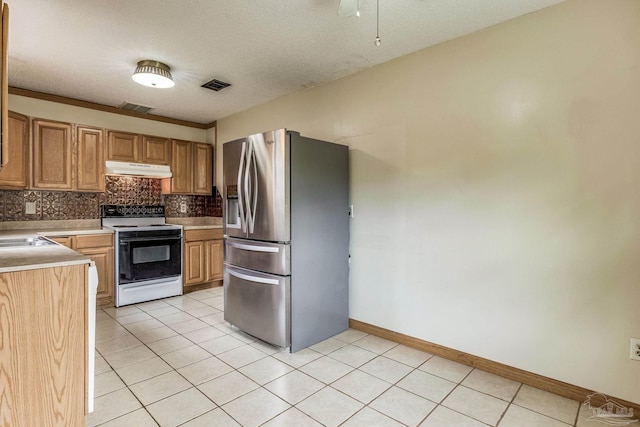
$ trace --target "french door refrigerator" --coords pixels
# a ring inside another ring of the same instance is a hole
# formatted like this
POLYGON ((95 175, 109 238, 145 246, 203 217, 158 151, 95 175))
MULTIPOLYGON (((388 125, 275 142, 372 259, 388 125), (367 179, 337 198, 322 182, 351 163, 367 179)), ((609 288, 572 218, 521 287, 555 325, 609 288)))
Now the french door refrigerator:
POLYGON ((348 146, 303 137, 297 132, 280 129, 227 142, 223 146, 223 183, 225 251, 224 280, 224 319, 250 335, 277 346, 287 347, 294 352, 319 342, 348 328, 349 210, 349 185, 348 146))

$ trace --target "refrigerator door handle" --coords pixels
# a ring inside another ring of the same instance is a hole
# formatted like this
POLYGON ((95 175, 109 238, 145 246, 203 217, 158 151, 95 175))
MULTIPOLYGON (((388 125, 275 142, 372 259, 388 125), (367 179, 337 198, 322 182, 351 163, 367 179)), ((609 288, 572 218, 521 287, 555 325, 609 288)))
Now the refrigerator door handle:
POLYGON ((273 285, 277 285, 281 282, 276 279, 272 279, 257 277, 237 272, 229 268, 226 270, 229 274, 234 276, 240 279, 249 281, 262 284, 273 285))
POLYGON ((231 241, 227 241, 227 245, 235 248, 249 251, 260 252, 278 253, 280 251, 278 247, 272 247, 260 246, 237 243, 231 241))
POLYGON ((245 158, 243 159, 244 169, 244 175, 243 177, 244 181, 243 186, 244 184, 243 202, 245 209, 245 228, 242 229, 245 231, 252 232, 253 226, 251 219, 251 214, 250 197, 251 193, 250 182, 250 166, 252 157, 253 147, 253 143, 250 139, 247 142, 247 148, 244 154, 245 158))
POLYGON ((251 222, 251 227, 250 232, 253 234, 256 215, 257 205, 258 192, 259 188, 258 183, 257 162, 255 158, 255 151, 252 151, 253 180, 252 191, 252 197, 251 222))
POLYGON ((257 164, 255 156, 256 156, 254 146, 252 140, 247 155, 246 173, 245 178, 247 183, 246 187, 248 190, 246 199, 247 207, 247 224, 249 233, 253 233, 255 224, 257 197, 258 187, 257 164))
POLYGON ((241 224, 241 228, 242 232, 246 232, 246 219, 244 205, 242 188, 243 188, 242 184, 243 172, 245 160, 246 142, 243 142, 241 151, 239 168, 238 169, 237 186, 239 215, 241 224))

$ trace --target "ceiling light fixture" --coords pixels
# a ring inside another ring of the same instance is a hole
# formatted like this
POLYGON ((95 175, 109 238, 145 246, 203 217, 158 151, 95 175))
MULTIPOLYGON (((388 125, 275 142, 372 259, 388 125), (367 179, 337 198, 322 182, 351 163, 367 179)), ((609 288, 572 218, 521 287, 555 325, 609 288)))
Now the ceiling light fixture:
POLYGON ((380 46, 381 44, 381 40, 379 36, 379 0, 376 0, 376 37, 374 41, 374 45, 376 46, 380 46))
POLYGON ((160 62, 152 60, 144 60, 138 62, 132 78, 136 82, 145 86, 157 88, 169 88, 174 86, 174 82, 171 75, 169 66, 160 62))

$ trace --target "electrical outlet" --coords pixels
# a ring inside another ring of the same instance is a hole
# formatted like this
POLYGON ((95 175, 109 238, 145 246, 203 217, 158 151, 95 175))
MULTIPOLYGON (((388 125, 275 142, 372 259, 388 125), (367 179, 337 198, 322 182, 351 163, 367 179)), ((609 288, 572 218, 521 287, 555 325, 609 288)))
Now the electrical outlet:
POLYGON ((640 338, 630 338, 630 357, 633 361, 634 360, 640 361, 640 338))
POLYGON ((180 205, 180 213, 186 213, 187 211, 187 204, 183 202, 180 205))
POLYGON ((36 214, 36 202, 26 202, 25 207, 25 214, 30 215, 36 214))

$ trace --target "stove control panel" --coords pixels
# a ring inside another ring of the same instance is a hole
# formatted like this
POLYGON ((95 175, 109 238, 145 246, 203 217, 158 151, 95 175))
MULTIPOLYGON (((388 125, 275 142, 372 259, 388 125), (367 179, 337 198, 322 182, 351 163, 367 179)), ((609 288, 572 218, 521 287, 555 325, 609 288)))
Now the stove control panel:
POLYGON ((160 205, 101 205, 101 218, 144 218, 165 217, 165 207, 160 205))

